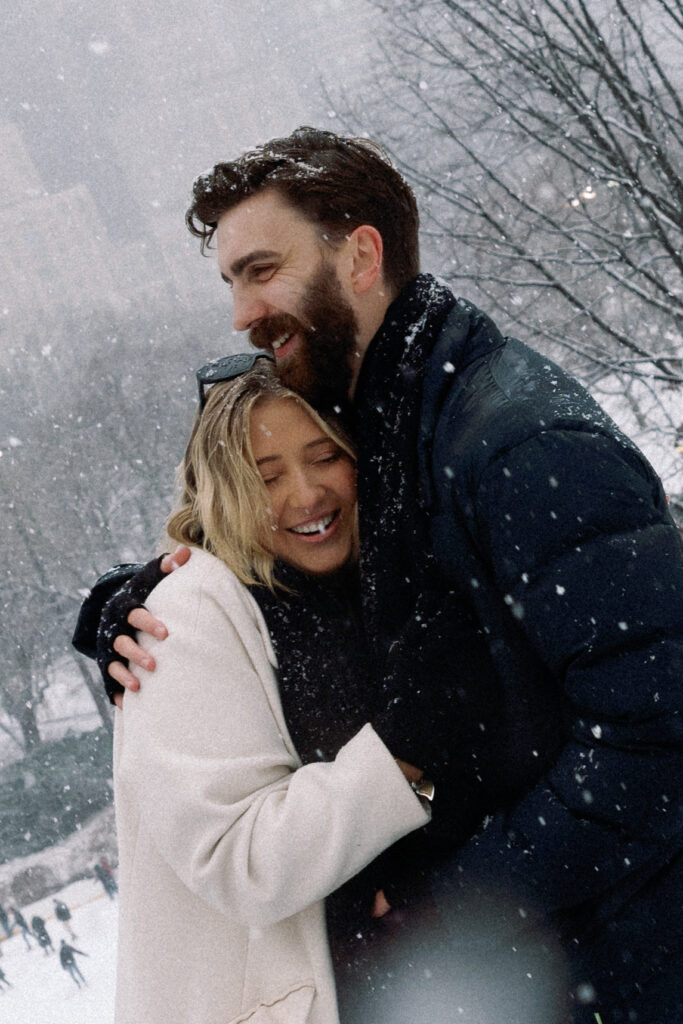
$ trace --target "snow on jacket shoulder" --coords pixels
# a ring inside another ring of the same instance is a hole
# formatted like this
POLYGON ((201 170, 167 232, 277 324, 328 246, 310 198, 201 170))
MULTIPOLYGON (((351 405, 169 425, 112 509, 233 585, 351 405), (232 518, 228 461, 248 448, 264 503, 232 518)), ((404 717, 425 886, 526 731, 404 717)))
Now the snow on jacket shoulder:
POLYGON ((329 762, 301 767, 284 723, 278 695, 273 652, 261 613, 250 594, 220 561, 196 549, 187 565, 175 571, 156 588, 146 604, 169 628, 168 640, 141 639, 158 663, 155 673, 141 673, 141 691, 125 695, 123 711, 116 714, 115 779, 120 855, 121 908, 117 994, 117 1023, 224 1024, 245 1020, 321 1024, 336 1020, 334 989, 326 943, 322 899, 402 835, 426 823, 427 817, 387 749, 367 725, 329 762))

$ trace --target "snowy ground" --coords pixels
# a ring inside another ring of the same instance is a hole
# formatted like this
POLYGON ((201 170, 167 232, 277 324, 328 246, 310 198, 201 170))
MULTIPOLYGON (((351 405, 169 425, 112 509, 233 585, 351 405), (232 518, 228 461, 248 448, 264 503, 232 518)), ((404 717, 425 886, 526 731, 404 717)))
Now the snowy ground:
POLYGON ((46 956, 38 947, 35 940, 31 938, 32 950, 28 952, 20 932, 0 942, 0 966, 13 987, 7 990, 3 984, 0 996, 0 1022, 10 1024, 112 1024, 114 1016, 114 1001, 117 919, 117 903, 106 896, 100 884, 91 878, 71 884, 56 896, 68 904, 72 913, 71 923, 77 938, 70 941, 62 923, 55 919, 53 899, 49 897, 21 909, 27 921, 36 913, 44 918, 56 951, 63 937, 88 957, 76 956, 76 961, 87 982, 86 986, 79 989, 66 971, 61 968, 57 951, 46 956))

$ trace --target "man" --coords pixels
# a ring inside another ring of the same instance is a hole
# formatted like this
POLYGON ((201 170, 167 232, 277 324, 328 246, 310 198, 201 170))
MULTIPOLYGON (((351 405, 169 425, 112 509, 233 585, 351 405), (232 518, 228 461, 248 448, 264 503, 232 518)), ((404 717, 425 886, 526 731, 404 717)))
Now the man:
MULTIPOLYGON (((683 886, 681 801, 683 652, 683 551, 660 485, 642 456, 575 381, 515 339, 505 339, 490 320, 431 277, 418 275, 417 212, 412 192, 372 143, 301 128, 197 179, 186 223, 204 246, 215 241, 220 273, 232 290, 234 325, 257 347, 273 352, 281 378, 320 406, 347 406, 357 441, 363 613, 392 713, 376 726, 395 755, 431 771, 443 758, 448 716, 443 687, 434 698, 431 681, 453 665, 453 688, 491 684, 499 695, 499 719, 494 738, 500 769, 482 782, 496 811, 459 847, 424 866, 446 936, 446 972, 460 973, 452 998, 464 990, 464 962, 481 989, 488 984, 482 963, 544 956, 550 921, 571 964, 573 1021, 680 1020, 683 953, 680 902, 683 886), (457 673, 457 657, 471 657, 474 668, 457 673), (537 925, 541 938, 530 954, 537 925)), ((531 1020, 512 990, 498 993, 484 1011, 461 1006, 465 1019, 531 1020)), ((456 821, 458 810, 438 783, 433 820, 456 821)), ((119 656, 153 667, 128 636, 114 643, 119 656)), ((132 626, 157 632, 164 627, 140 609, 131 615, 132 626)), ((136 688, 130 672, 121 662, 108 668, 113 679, 136 688)), ((548 1023, 568 1019, 557 1006, 540 1017, 548 1023)), ((423 1010, 425 1020, 458 1019, 451 1003, 444 1018, 423 1010)))
POLYGON ((10 924, 8 915, 6 911, 2 905, 0 905, 0 924, 5 932, 7 938, 10 938, 12 934, 12 927, 10 924))
POLYGON ((44 919, 39 915, 35 914, 32 918, 31 923, 31 928, 33 933, 37 939, 39 945, 44 951, 45 955, 49 955, 49 952, 54 950, 51 938, 47 930, 44 919))
POLYGON ((71 922, 72 915, 69 907, 65 902, 56 898, 53 898, 53 902, 55 907, 55 915, 57 919, 62 922, 71 939, 75 940, 77 936, 75 934, 71 922))
POLYGON ((21 911, 15 908, 9 908, 13 911, 15 925, 20 929, 23 938, 27 949, 31 950, 30 938, 31 932, 27 923, 21 911))
POLYGON ((118 886, 107 860, 103 857, 100 861, 94 865, 93 870, 95 876, 101 883, 109 899, 113 900, 118 890, 118 886))
POLYGON ((74 954, 88 956, 88 954, 81 951, 72 946, 63 939, 60 942, 59 958, 62 968, 69 973, 80 990, 81 983, 86 984, 85 979, 76 962, 74 954))

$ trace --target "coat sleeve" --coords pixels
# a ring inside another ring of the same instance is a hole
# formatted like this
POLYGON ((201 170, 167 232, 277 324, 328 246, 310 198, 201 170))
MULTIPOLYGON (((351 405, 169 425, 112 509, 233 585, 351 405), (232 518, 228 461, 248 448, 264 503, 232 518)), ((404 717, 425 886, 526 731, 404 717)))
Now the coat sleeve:
POLYGON ((126 563, 115 566, 99 577, 82 603, 71 644, 82 654, 95 661, 97 645, 97 634, 104 607, 120 588, 132 578, 144 566, 141 564, 126 563))
POLYGON ((683 757, 683 546, 669 515, 659 481, 641 456, 612 437, 574 429, 543 432, 498 455, 484 470, 473 502, 474 530, 500 596, 542 662, 558 682, 566 711, 565 744, 548 774, 505 815, 498 816, 464 849, 459 868, 467 878, 467 867, 516 882, 522 890, 537 894, 550 910, 598 896, 616 883, 665 862, 680 844, 683 757))
POLYGON ((250 925, 264 925, 286 918, 329 894, 398 838, 429 820, 390 754, 368 724, 340 750, 335 761, 300 766, 283 722, 273 669, 266 655, 268 639, 253 600, 221 563, 193 556, 189 571, 178 570, 155 590, 148 607, 168 624, 169 636, 162 644, 146 636, 143 641, 158 661, 154 674, 143 674, 141 691, 125 694, 119 780, 132 796, 161 855, 186 886, 218 910, 250 925))

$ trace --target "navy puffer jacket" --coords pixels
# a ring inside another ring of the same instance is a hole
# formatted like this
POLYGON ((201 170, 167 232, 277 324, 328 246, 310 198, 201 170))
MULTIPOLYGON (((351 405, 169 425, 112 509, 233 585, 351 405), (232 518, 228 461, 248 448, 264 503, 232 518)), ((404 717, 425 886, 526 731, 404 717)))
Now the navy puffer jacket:
POLYGON ((502 895, 523 913, 548 915, 579 961, 574 978, 592 978, 608 1006, 683 956, 680 906, 683 891, 683 547, 659 480, 645 458, 579 384, 552 362, 514 339, 505 339, 488 317, 429 277, 419 277, 396 299, 364 358, 355 399, 365 623, 384 664, 392 715, 376 723, 390 749, 438 774, 433 826, 443 824, 443 791, 457 849, 427 870, 437 905, 454 923, 480 913, 476 899, 502 895), (464 841, 457 827, 458 801, 448 801, 452 782, 438 777, 448 759, 448 722, 459 720, 444 683, 448 672, 459 689, 463 680, 492 695, 498 714, 486 727, 493 740, 486 748, 479 807, 488 812, 483 824, 464 841), (432 609, 448 609, 450 634, 437 630, 438 657, 431 655, 434 618, 420 609, 426 579, 432 609), (404 652, 414 660, 405 674, 393 664, 404 652))
POLYGON ((556 760, 536 785, 469 842, 449 870, 460 888, 492 881, 533 898, 564 921, 569 935, 581 933, 583 943, 625 919, 643 949, 663 936, 680 946, 683 746, 683 547, 657 476, 637 448, 618 429, 581 386, 551 362, 514 339, 503 339, 492 323, 471 305, 455 305, 425 369, 420 435, 420 456, 433 548, 449 581, 468 597, 491 640, 490 649, 513 717, 536 687, 556 694, 565 739, 556 760), (659 900, 657 891, 668 893, 674 900, 659 900))

